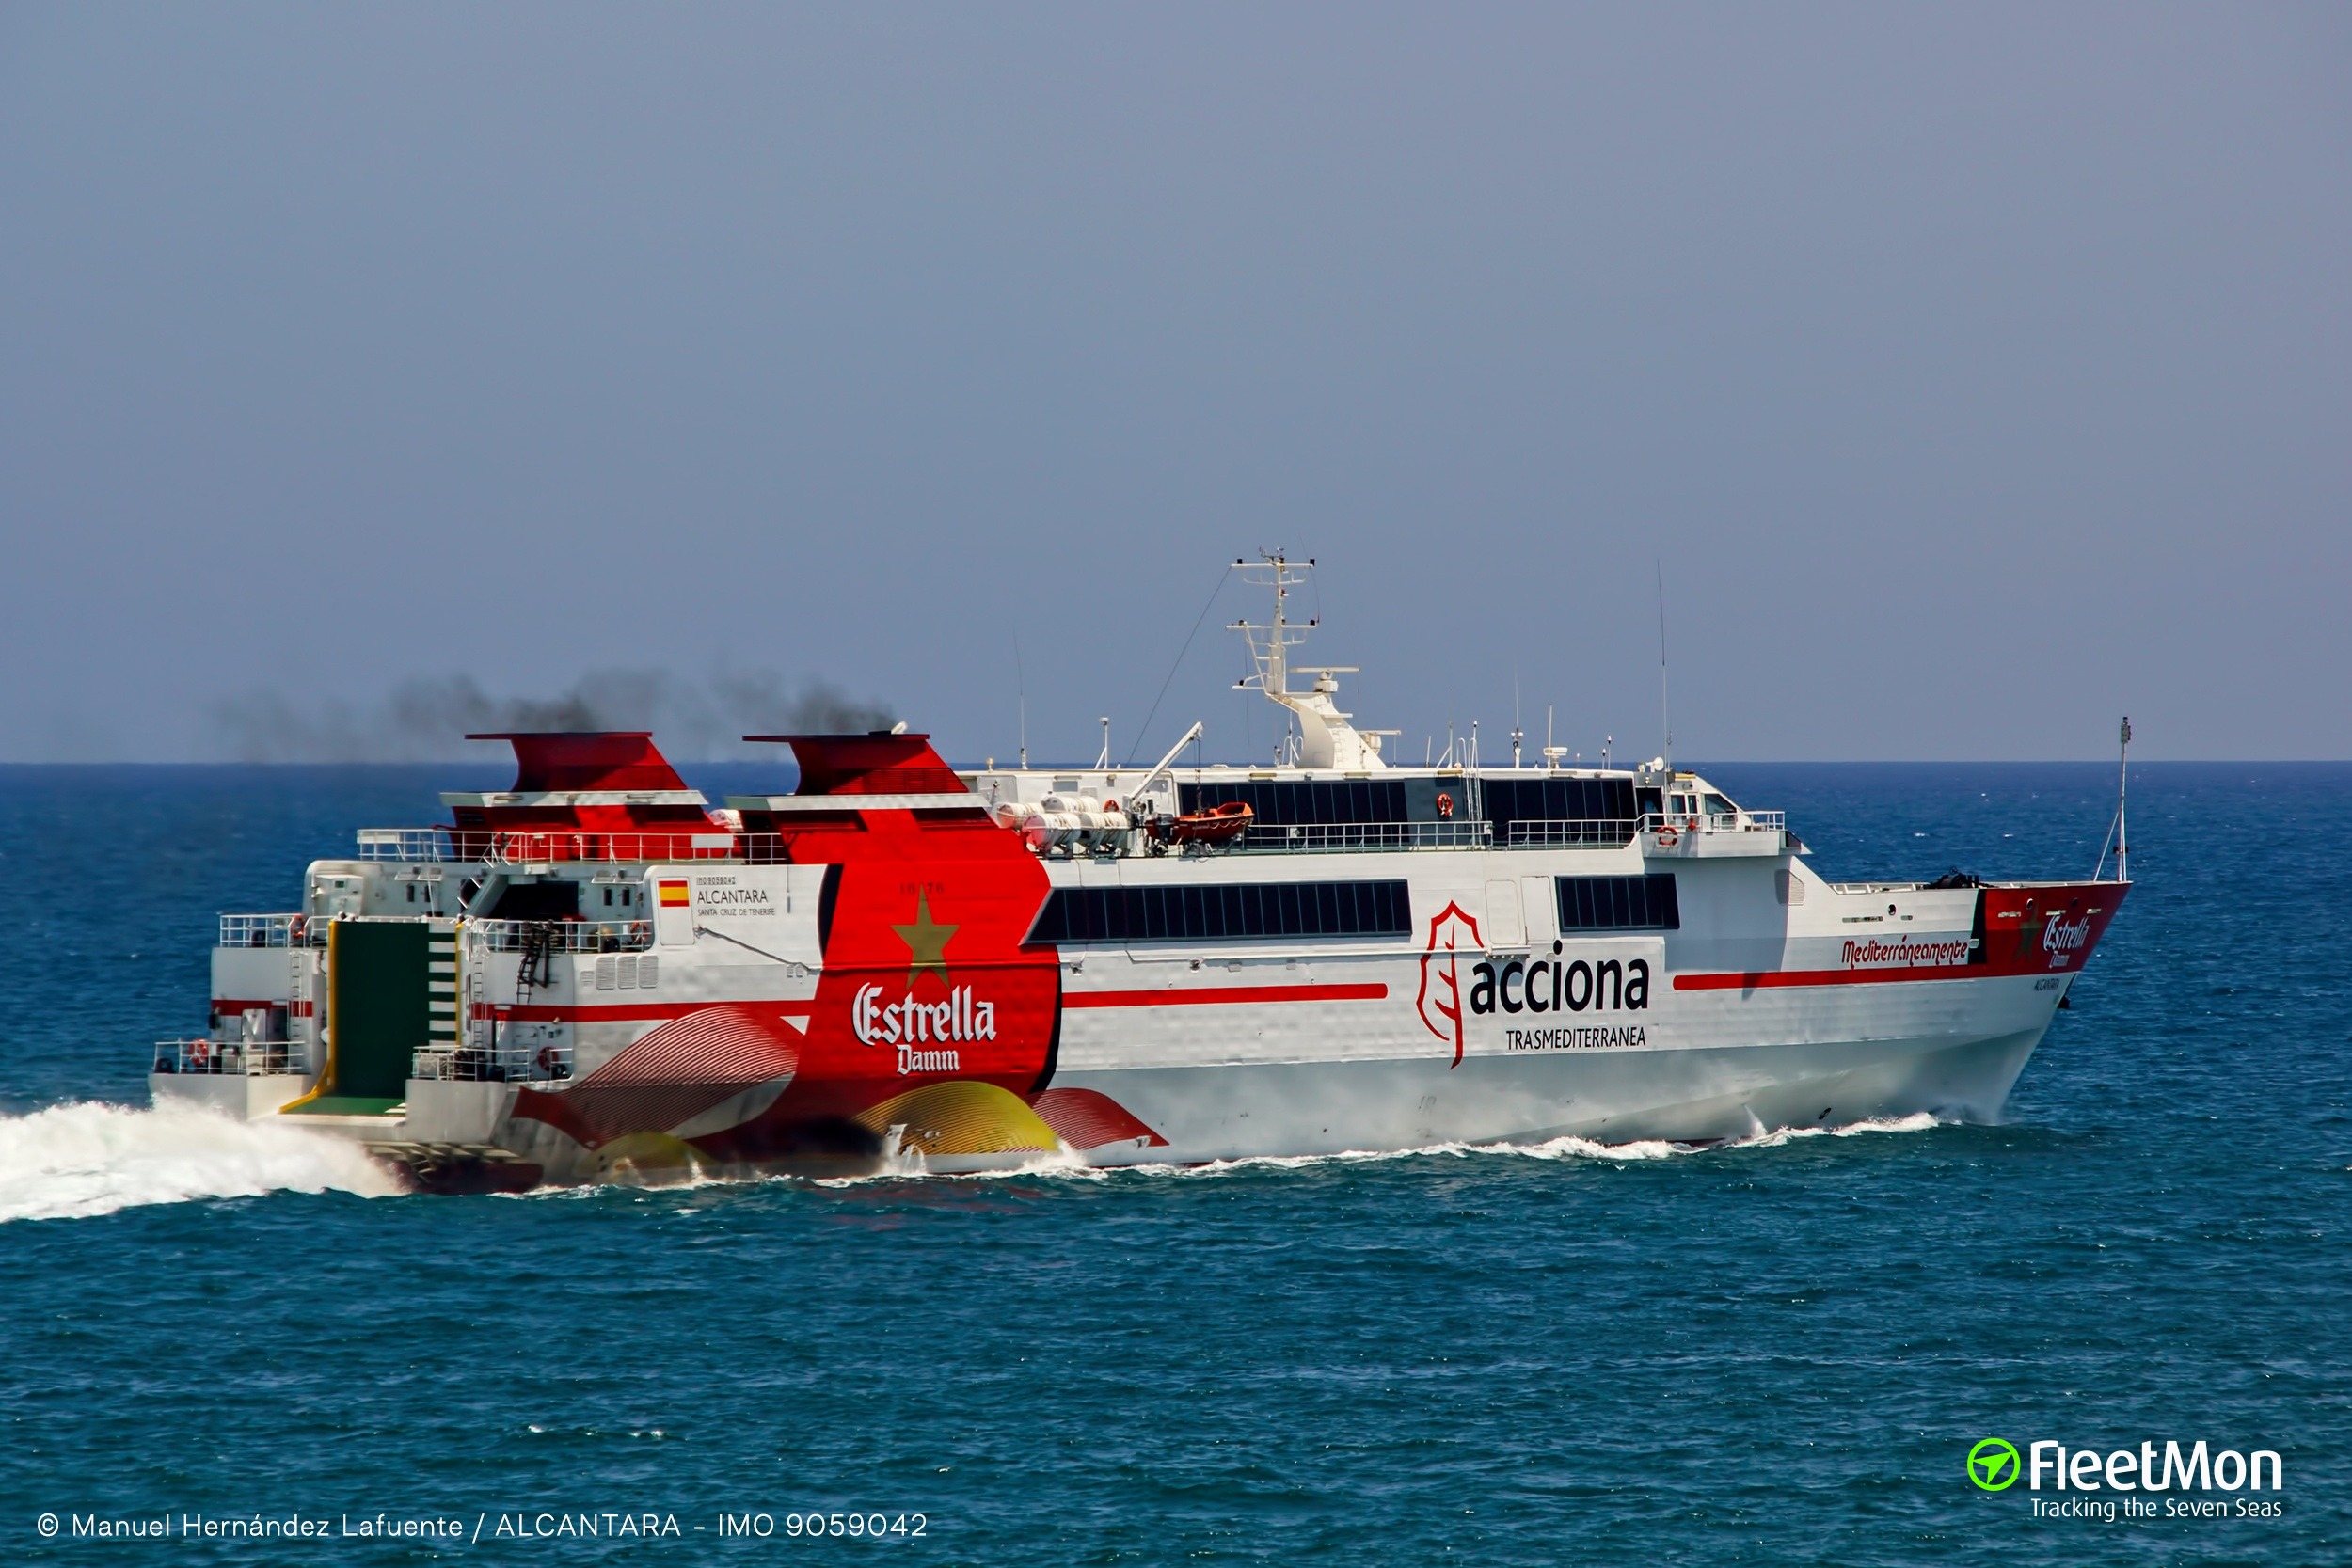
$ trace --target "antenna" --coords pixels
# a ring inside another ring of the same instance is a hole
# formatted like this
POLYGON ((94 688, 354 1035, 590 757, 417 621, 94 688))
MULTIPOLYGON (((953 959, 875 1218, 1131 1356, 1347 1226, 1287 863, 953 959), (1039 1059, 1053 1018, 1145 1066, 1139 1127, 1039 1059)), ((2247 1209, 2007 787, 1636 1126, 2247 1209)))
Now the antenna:
POLYGON ((1103 736, 1102 747, 1095 766, 1099 769, 1106 769, 1110 765, 1110 718, 1106 716, 1099 716, 1103 736))
MULTIPOLYGON (((1228 629, 1244 633, 1255 672, 1236 683, 1238 688, 1257 689, 1278 699, 1288 694, 1288 651, 1304 643, 1307 632, 1286 617, 1287 599, 1292 590, 1309 581, 1307 573, 1299 570, 1279 548, 1263 556, 1256 566, 1238 557, 1232 566, 1252 585, 1275 589, 1275 610, 1270 624, 1233 623, 1228 629)), ((1319 616, 1305 622, 1306 630, 1319 626, 1319 616)), ((1311 557, 1306 564, 1311 568, 1316 563, 1311 557)))
POLYGON ((1014 633, 1017 688, 1019 698, 1019 765, 1025 772, 1028 767, 1028 754, 1025 739, 1025 683, 1019 638, 1017 628, 1014 633))
POLYGON ((2126 815, 2128 773, 2128 748, 2132 736, 2130 721, 2127 716, 2122 719, 2120 731, 2119 783, 2118 805, 2108 834, 2105 840, 2091 879, 2097 881, 2103 871, 2109 845, 2114 847, 2118 863, 2117 882, 2128 881, 2126 815))
POLYGON ((2128 775, 2128 748, 2132 736, 2129 719, 2126 715, 2122 721, 2120 734, 2119 795, 2117 817, 2118 882, 2128 882, 2126 813, 2128 775))
POLYGON ((1662 561, 1654 557, 1657 583, 1661 656, 1661 724, 1664 739, 1664 760, 1669 775, 1673 770, 1673 743, 1668 699, 1667 631, 1662 582, 1662 561))
POLYGON ((1510 736, 1512 748, 1512 766, 1515 770, 1521 767, 1521 746, 1523 736, 1520 724, 1520 701, 1518 673, 1515 664, 1514 676, 1514 722, 1510 736))
POLYGON ((1145 741, 1158 708, 1200 630, 1229 578, 1225 569, 1220 568, 1216 585, 1184 642, 1136 735, 1126 761, 1131 767, 1140 747, 1145 741))

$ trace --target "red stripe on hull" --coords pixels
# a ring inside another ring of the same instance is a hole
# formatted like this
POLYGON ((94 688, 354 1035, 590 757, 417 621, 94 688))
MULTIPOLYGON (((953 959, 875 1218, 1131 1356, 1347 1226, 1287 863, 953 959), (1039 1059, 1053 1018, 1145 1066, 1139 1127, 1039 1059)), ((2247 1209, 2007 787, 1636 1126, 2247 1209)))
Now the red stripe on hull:
POLYGON ((1795 971, 1717 974, 1683 974, 1673 976, 1675 990, 1744 990, 1998 977, 1999 973, 1982 966, 1953 965, 1875 970, 1795 971))
POLYGON ((232 1014, 253 1009, 284 1008, 294 1017, 311 1017, 315 1011, 315 1004, 309 1000, 213 998, 210 1004, 211 1011, 215 1014, 232 1014))

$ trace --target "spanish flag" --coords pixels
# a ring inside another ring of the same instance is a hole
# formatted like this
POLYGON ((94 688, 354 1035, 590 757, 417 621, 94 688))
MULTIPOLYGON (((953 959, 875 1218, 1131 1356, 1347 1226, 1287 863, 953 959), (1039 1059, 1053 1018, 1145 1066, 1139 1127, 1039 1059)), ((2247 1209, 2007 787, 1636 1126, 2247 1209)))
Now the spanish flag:
POLYGON ((664 879, 658 882, 659 907, 663 908, 685 908, 690 906, 691 901, 688 882, 682 879, 676 880, 664 879))

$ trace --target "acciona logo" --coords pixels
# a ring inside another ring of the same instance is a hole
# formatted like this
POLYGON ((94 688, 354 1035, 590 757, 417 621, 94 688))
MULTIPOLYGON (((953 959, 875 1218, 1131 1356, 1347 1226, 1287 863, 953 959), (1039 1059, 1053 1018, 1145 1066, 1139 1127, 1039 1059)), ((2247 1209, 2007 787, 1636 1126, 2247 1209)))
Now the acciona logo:
POLYGON ((1492 1015, 1498 1008, 1506 1013, 1581 1012, 1587 1009, 1639 1011, 1649 1006, 1650 964, 1642 958, 1565 958, 1564 942, 1554 941, 1549 958, 1481 961, 1471 967, 1470 1009, 1475 1015, 1492 1015))

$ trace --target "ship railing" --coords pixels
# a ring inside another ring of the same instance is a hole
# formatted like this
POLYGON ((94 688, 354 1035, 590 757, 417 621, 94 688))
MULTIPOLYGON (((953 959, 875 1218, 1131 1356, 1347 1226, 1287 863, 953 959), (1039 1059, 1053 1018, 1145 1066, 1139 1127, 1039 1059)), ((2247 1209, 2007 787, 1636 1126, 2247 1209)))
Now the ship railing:
POLYGON ((361 860, 415 863, 465 863, 495 865, 566 862, 660 863, 705 861, 747 861, 756 863, 781 863, 785 858, 783 834, 743 833, 719 829, 688 832, 660 831, 591 832, 569 830, 499 831, 431 827, 361 829, 358 832, 358 855, 361 860))
POLYGON ((359 828, 357 837, 358 856, 363 861, 420 863, 443 863, 465 859, 453 847, 449 829, 428 826, 424 828, 359 828))
POLYGON ((640 951, 653 946, 654 929, 651 920, 593 922, 581 920, 537 921, 487 919, 469 922, 466 928, 494 953, 545 952, 587 953, 617 953, 640 951))
POLYGON ((573 1070, 573 1053, 570 1045, 534 1044, 514 1047, 435 1046, 418 1050, 412 1055, 411 1078, 437 1081, 518 1083, 556 1083, 569 1080, 573 1070))
POLYGON ((1636 830, 1636 820, 1629 818, 1603 819, 1514 819, 1508 823, 1504 840, 1509 847, 1623 847, 1631 841, 1636 830))
POLYGON ((305 1075, 309 1071, 307 1045, 299 1041, 242 1040, 223 1042, 205 1037, 155 1042, 153 1071, 159 1074, 227 1075, 245 1076, 305 1075))
POLYGON ((219 915, 218 945, 226 947, 283 948, 290 947, 322 947, 326 944, 328 920, 325 917, 308 917, 299 912, 219 915))
POLYGON ((1647 814, 1639 819, 1638 831, 1646 835, 1668 830, 1679 833, 1717 833, 1756 832, 1786 832, 1786 815, 1780 811, 1743 811, 1730 814, 1647 814))
POLYGON ((726 830, 595 832, 572 831, 481 832, 469 830, 452 832, 463 858, 508 863, 574 861, 605 862, 675 862, 739 859, 742 853, 739 835, 726 830))
POLYGON ((1371 850, 1481 848, 1492 845, 1492 823, 1480 818, 1465 818, 1449 820, 1362 823, 1259 824, 1247 829, 1233 847, 1246 852, 1325 853, 1371 850))

